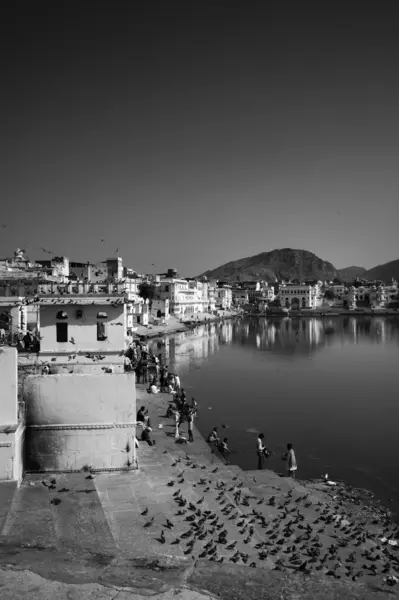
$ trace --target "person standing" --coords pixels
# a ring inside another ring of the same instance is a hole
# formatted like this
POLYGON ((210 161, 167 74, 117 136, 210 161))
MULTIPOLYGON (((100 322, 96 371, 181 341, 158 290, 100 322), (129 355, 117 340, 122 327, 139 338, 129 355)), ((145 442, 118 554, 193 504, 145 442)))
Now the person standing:
POLYGON ((297 464, 295 452, 293 448, 293 447, 292 443, 288 443, 287 446, 287 455, 288 469, 289 475, 295 479, 295 473, 297 470, 297 464))
POLYGON ((195 417, 197 416, 198 408, 198 404, 194 398, 192 398, 190 408, 192 412, 193 412, 195 417))
POLYGON ((179 428, 180 420, 180 414, 178 410, 176 410, 175 413, 175 439, 178 439, 180 436, 179 428))
POLYGON ((194 415, 194 414, 191 410, 188 414, 188 430, 189 442, 193 442, 194 440, 193 435, 194 415))
POLYGON ((181 385, 180 378, 178 374, 175 374, 175 386, 177 390, 180 390, 181 385))
POLYGON ((265 437, 263 433, 258 434, 257 442, 257 446, 258 466, 258 470, 262 470, 264 467, 264 460, 267 456, 267 449, 265 445, 264 444, 264 437, 265 437))

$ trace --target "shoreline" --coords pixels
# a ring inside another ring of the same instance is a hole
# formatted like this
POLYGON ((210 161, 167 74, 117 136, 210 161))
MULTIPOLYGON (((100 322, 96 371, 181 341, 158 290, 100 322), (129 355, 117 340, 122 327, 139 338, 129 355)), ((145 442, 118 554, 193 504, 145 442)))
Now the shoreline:
POLYGON ((179 321, 176 317, 171 317, 167 324, 163 325, 138 326, 134 334, 141 339, 149 339, 153 340, 171 334, 180 333, 194 330, 197 326, 212 323, 218 323, 235 318, 244 316, 243 314, 230 311, 223 311, 226 313, 221 316, 217 316, 210 313, 202 313, 203 317, 198 320, 179 321))
POLYGON ((327 311, 297 312, 285 313, 287 314, 279 313, 274 314, 272 313, 246 313, 242 316, 260 317, 271 318, 269 317, 278 318, 297 318, 308 317, 312 318, 317 317, 327 317, 356 316, 362 317, 365 316, 394 316, 399 317, 399 311, 394 310, 374 311, 368 310, 341 311, 335 310, 337 311, 327 311))

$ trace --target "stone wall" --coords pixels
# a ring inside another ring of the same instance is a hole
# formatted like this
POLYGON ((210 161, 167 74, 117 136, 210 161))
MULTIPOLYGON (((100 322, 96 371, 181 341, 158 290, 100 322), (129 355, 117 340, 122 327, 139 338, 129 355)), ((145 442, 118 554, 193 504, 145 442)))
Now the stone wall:
POLYGON ((66 375, 28 375, 24 382, 24 398, 26 405, 27 430, 26 437, 26 470, 40 470, 59 471, 78 470, 88 465, 94 469, 119 469, 135 466, 135 449, 134 444, 136 413, 136 401, 135 378, 129 374, 114 375, 70 374, 66 375))

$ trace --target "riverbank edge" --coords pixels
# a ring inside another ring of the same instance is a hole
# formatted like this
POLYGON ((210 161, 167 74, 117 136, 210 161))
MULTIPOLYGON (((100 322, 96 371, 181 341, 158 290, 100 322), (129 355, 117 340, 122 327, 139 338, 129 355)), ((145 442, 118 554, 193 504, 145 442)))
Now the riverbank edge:
POLYGON ((197 321, 188 321, 184 322, 178 321, 174 326, 170 327, 166 325, 162 328, 154 330, 143 326, 137 328, 137 330, 133 333, 141 339, 149 339, 153 340, 177 333, 181 333, 193 330, 198 326, 213 322, 219 323, 236 318, 240 318, 245 315, 241 313, 226 312, 226 314, 219 316, 209 314, 204 318, 202 318, 197 321))
POLYGON ((394 316, 399 317, 399 311, 394 310, 388 311, 373 310, 343 311, 335 310, 333 311, 318 311, 300 312, 292 311, 285 313, 246 313, 242 316, 273 318, 278 318, 317 317, 330 317, 353 316, 394 316))

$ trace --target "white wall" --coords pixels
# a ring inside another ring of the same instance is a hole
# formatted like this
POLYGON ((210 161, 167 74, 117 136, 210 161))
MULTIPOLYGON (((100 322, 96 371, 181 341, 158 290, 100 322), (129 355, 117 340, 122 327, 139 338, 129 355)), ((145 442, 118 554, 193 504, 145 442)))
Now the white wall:
POLYGON ((28 470, 71 470, 80 469, 85 465, 89 465, 96 469, 111 468, 121 469, 134 462, 135 456, 134 442, 136 413, 136 395, 134 374, 108 375, 74 375, 28 376, 24 383, 24 398, 27 410, 27 427, 26 432, 27 466, 28 470))
POLYGON ((17 371, 17 352, 15 348, 9 347, 0 347, 0 425, 11 425, 17 423, 18 404, 17 371))
POLYGON ((120 351, 124 348, 125 326, 125 318, 124 303, 113 307, 110 302, 103 305, 97 305, 60 304, 42 305, 40 311, 41 352, 67 353, 72 354, 79 350, 100 352, 111 352, 120 351), (68 339, 73 338, 75 343, 60 343, 56 341, 56 322, 68 322, 68 339), (97 341, 97 321, 106 322, 106 329, 107 341, 97 341), (65 311, 69 317, 63 321, 57 319, 56 316, 59 311, 65 311), (106 312, 108 319, 97 319, 98 312, 106 312), (76 319, 76 312, 79 308, 83 311, 83 318, 76 319))

